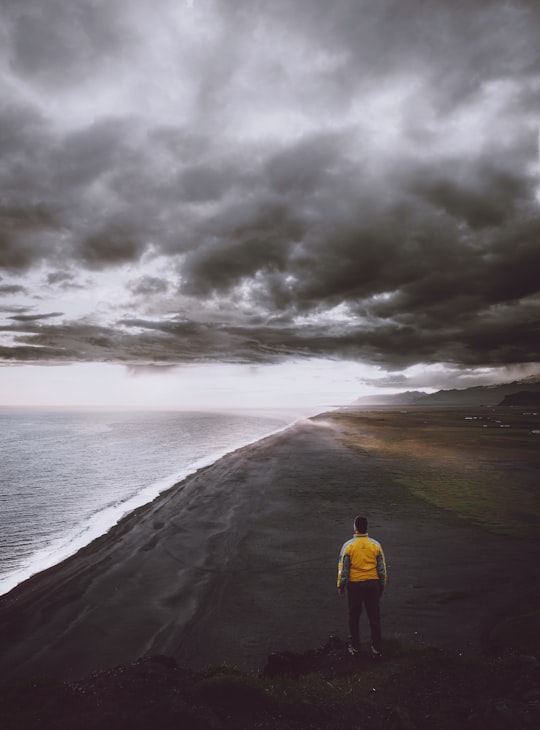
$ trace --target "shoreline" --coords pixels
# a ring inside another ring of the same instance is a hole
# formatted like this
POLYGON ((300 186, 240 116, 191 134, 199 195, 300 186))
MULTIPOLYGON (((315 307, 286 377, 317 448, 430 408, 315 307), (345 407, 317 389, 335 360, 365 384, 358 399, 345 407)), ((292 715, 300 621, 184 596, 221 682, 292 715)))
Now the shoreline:
POLYGON ((483 632, 509 605, 499 589, 499 576, 510 576, 510 586, 516 595, 526 596, 537 583, 538 542, 494 535, 414 495, 392 476, 393 462, 383 451, 356 448, 338 412, 329 412, 301 422, 222 457, 123 518, 115 527, 68 559, 21 584, 0 598, 0 639, 4 649, 0 663, 5 676, 29 677, 40 673, 69 680, 152 653, 169 654, 181 664, 195 668, 224 661, 248 668, 257 668, 269 653, 288 647, 295 652, 323 644, 330 634, 346 635, 345 608, 334 589, 338 550, 351 533, 350 520, 357 512, 367 512, 370 534, 383 543, 389 568, 389 584, 382 603, 384 635, 419 645, 455 647, 469 653, 481 650, 483 632))
POLYGON ((118 523, 138 509, 151 503, 169 490, 174 488, 199 471, 216 463, 223 458, 253 444, 284 431, 307 418, 301 415, 295 420, 277 428, 260 437, 249 440, 230 449, 217 451, 207 456, 202 457, 191 464, 179 470, 173 475, 156 480, 114 507, 108 506, 96 511, 74 529, 72 537, 67 538, 61 537, 56 538, 51 545, 36 552, 33 556, 33 563, 0 576, 0 598, 8 594, 18 586, 37 575, 65 561, 110 532, 118 523), (61 548, 54 547, 54 543, 61 543, 61 548), (86 535, 81 540, 81 535, 86 535), (104 515, 108 516, 104 521, 104 515))

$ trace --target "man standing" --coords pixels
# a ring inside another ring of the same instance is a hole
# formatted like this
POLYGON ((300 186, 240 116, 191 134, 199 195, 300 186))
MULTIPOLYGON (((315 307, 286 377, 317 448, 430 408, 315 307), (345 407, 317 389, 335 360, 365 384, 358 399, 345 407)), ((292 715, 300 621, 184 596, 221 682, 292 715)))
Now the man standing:
POLYGON ((347 585, 348 601, 348 616, 350 636, 349 653, 354 656, 358 654, 360 646, 359 624, 363 605, 365 607, 371 630, 371 654, 376 660, 382 656, 382 646, 379 602, 385 588, 387 575, 385 557, 380 543, 368 536, 367 529, 368 522, 365 517, 357 516, 354 521, 354 533, 353 538, 344 543, 340 552, 337 583, 339 595, 343 596, 347 585))

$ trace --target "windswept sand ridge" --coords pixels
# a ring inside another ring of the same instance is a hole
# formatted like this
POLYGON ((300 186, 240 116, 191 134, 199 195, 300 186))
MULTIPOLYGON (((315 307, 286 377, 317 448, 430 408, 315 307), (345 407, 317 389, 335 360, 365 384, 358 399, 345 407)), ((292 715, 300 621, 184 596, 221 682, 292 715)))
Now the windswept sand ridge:
POLYGON ((31 579, 0 600, 0 668, 5 676, 48 674, 69 678, 135 659, 145 653, 169 653, 181 663, 199 667, 211 662, 229 661, 248 667, 260 666, 269 652, 286 648, 300 651, 324 642, 332 631, 346 635, 345 605, 335 594, 335 576, 339 547, 350 534, 353 514, 364 511, 370 519, 370 533, 384 545, 391 575, 383 602, 383 632, 412 641, 477 650, 485 624, 516 597, 527 595, 538 582, 538 542, 494 536, 414 496, 388 472, 384 454, 358 449, 350 442, 339 414, 325 414, 237 451, 191 477, 126 518, 108 534, 63 563, 31 579))

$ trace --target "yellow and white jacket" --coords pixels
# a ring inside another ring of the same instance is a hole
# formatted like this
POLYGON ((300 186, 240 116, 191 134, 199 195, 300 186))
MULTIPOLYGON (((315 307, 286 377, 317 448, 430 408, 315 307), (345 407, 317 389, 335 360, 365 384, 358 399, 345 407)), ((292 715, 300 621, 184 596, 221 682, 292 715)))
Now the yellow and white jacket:
POLYGON ((371 580, 378 580, 382 588, 385 588, 387 574, 386 563, 382 547, 379 542, 370 537, 366 534, 356 534, 342 546, 339 558, 337 584, 338 588, 343 588, 348 581, 353 582, 371 580))

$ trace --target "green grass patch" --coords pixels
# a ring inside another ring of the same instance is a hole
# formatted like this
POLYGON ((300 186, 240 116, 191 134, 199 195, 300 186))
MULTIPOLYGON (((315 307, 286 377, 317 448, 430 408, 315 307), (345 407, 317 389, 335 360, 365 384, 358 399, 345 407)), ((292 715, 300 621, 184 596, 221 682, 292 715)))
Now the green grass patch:
POLYGON ((448 511, 495 534, 534 539, 540 527, 540 497, 538 477, 540 458, 537 441, 530 434, 531 424, 518 413, 504 409, 500 411, 465 409, 405 409, 399 410, 345 412, 332 417, 341 430, 344 442, 351 448, 374 456, 396 485, 403 486, 402 495, 397 497, 395 489, 380 490, 380 499, 405 500, 407 495, 448 511), (502 423, 512 427, 499 428, 502 423))
POLYGON ((535 537, 540 523, 540 514, 537 503, 530 504, 531 512, 514 511, 515 504, 523 508, 523 500, 527 498, 518 487, 498 484, 491 479, 480 480, 476 478, 466 478, 452 473, 422 472, 413 473, 393 472, 393 478, 415 496, 437 507, 448 511, 492 533, 520 538, 535 537))

